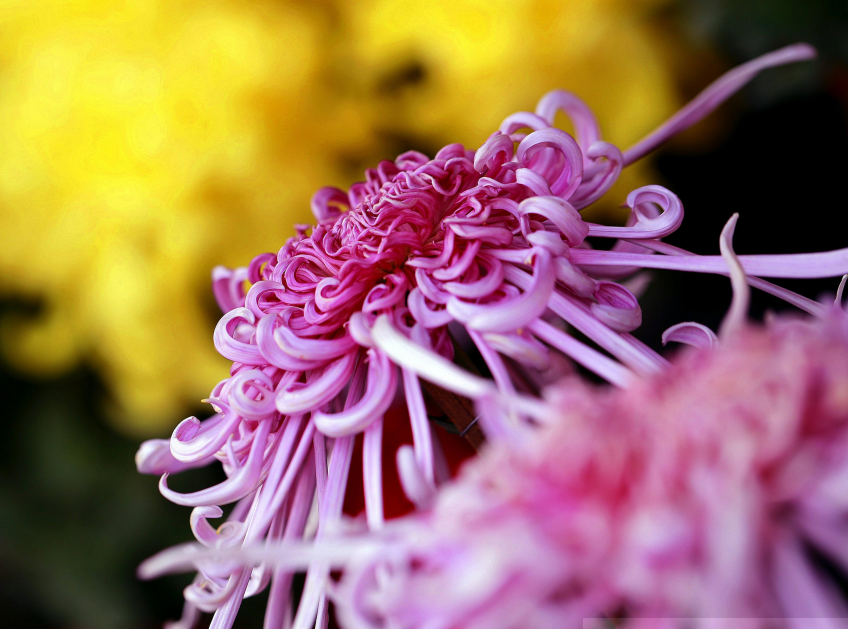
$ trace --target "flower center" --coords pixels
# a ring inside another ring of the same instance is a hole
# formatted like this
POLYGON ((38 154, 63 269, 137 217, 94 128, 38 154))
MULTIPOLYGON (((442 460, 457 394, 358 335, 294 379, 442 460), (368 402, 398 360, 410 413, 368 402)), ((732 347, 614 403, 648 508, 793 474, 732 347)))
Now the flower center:
POLYGON ((306 318, 317 324, 337 320, 341 326, 356 309, 376 310, 386 305, 389 297, 393 303, 415 283, 413 270, 404 267, 411 253, 427 256, 439 255, 443 246, 442 220, 455 204, 459 193, 475 184, 481 175, 474 170, 473 155, 458 144, 443 149, 432 161, 421 153, 412 152, 402 155, 394 162, 383 161, 378 168, 366 171, 366 181, 353 185, 348 194, 332 189, 325 189, 318 193, 313 203, 319 222, 310 237, 304 235, 290 243, 287 260, 281 259, 274 269, 297 267, 293 273, 282 272, 287 287, 300 293, 306 318), (313 296, 315 309, 310 310, 308 303, 313 296), (287 281, 293 275, 294 283, 287 281))

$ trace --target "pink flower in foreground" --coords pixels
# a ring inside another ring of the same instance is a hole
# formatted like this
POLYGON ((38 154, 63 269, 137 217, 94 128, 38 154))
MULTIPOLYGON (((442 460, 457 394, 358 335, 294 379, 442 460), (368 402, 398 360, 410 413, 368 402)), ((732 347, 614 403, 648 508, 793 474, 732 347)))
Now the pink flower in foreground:
MULTIPOLYGON (((214 292, 225 314, 213 335, 217 350, 232 361, 231 377, 216 386, 209 399, 217 414, 202 422, 190 417, 178 426, 170 439, 145 442, 136 458, 140 471, 161 474, 160 491, 173 502, 194 507, 190 524, 199 543, 212 548, 252 548, 265 541, 329 538, 339 527, 355 435, 364 433, 363 461, 367 526, 376 531, 383 526, 381 450, 383 416, 400 386, 407 401, 415 449, 399 458, 399 472, 411 499, 424 506, 435 493, 437 444, 432 441, 419 376, 447 390, 478 401, 501 400, 510 412, 484 414, 481 422, 491 440, 520 433, 525 416, 537 413, 541 402, 526 393, 543 383, 539 374, 554 353, 564 354, 619 387, 663 369, 668 363, 628 334, 642 322, 637 299, 615 279, 647 267, 729 274, 729 266, 720 256, 697 256, 660 242, 681 224, 684 209, 676 195, 659 186, 646 186, 627 196, 632 218, 626 228, 587 224, 578 213, 607 191, 624 167, 707 114, 763 68, 813 57, 812 48, 799 44, 767 55, 726 74, 663 126, 626 152, 602 140, 595 117, 581 101, 567 92, 552 92, 541 100, 535 113, 512 114, 475 154, 456 144, 444 148, 432 159, 410 152, 367 172, 367 180, 345 192, 327 188, 312 199, 317 225, 303 228, 279 252, 260 255, 247 268, 214 272, 214 292), (168 487, 168 474, 220 459, 228 478, 218 486, 180 495, 168 487), (448 324, 463 325, 495 381, 469 374, 455 366, 448 324), (577 138, 551 126, 560 109, 573 119, 577 138), (612 358, 562 332, 561 321, 581 332, 612 358), (586 237, 619 239, 610 252, 590 249, 586 237), (207 520, 222 517, 220 506, 236 502, 226 524, 216 531, 207 520), (317 505, 317 531, 306 525, 313 502, 317 505)), ((243 598, 270 588, 266 625, 279 626, 291 616, 291 570, 258 561, 256 567, 233 563, 204 564, 195 582, 186 589, 187 625, 198 609, 215 612, 214 629, 230 628, 243 598)), ((748 274, 775 277, 816 277, 840 275, 848 268, 848 250, 821 254, 740 257, 748 274)), ((299 629, 326 621, 325 587, 330 566, 313 555, 293 625, 299 629)), ((822 306, 753 277, 748 282, 820 316, 822 306)), ((672 331, 672 338, 684 340, 700 333, 693 325, 672 331)))
POLYGON ((580 628, 583 617, 621 617, 623 627, 693 627, 685 618, 715 619, 709 627, 844 627, 810 619, 846 618, 846 608, 817 554, 848 574, 848 316, 835 312, 823 321, 773 320, 764 328, 745 324, 714 349, 692 349, 677 357, 670 369, 638 381, 624 390, 593 388, 572 378, 547 391, 548 423, 528 430, 521 441, 493 443, 465 466, 457 480, 441 489, 433 511, 393 523, 383 536, 384 545, 352 559, 334 597, 344 627, 580 628))

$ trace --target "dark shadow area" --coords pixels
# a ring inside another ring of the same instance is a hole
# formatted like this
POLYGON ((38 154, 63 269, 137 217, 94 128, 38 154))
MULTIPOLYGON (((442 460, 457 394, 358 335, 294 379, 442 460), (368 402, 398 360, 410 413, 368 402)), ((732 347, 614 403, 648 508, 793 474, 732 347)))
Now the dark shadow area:
MULTIPOLYGON (((662 154, 656 162, 666 186, 680 197, 686 211, 682 227, 665 241, 696 253, 718 255, 718 239, 725 222, 737 211, 740 215, 734 238, 735 252, 742 254, 788 253, 825 251, 848 246, 848 233, 842 225, 848 206, 842 189, 848 169, 848 124, 843 106, 836 98, 822 92, 742 115, 726 142, 713 152, 698 155, 662 154)), ((642 299, 644 325, 635 334, 653 347, 658 347, 663 330, 680 321, 698 321, 716 330, 731 301, 730 280, 717 276, 651 270, 654 278, 642 299)), ((839 278, 822 280, 776 280, 781 285, 813 299, 836 293, 839 278)), ((751 316, 760 320, 766 310, 795 310, 775 297, 753 290, 751 316)))
MULTIPOLYGON (((169 545, 185 541, 190 534, 186 509, 164 501, 157 489, 157 479, 137 474, 134 463, 137 441, 119 436, 107 427, 101 410, 102 386, 92 371, 81 369, 54 380, 30 380, 12 374, 3 366, 0 370, 0 397, 3 401, 3 438, 0 442, 0 626, 9 629, 48 629, 73 626, 109 629, 161 626, 162 619, 180 616, 181 591, 191 578, 185 575, 144 583, 135 578, 136 565, 144 558, 169 545)), ((201 486, 216 481, 216 473, 198 469, 194 482, 201 486)))

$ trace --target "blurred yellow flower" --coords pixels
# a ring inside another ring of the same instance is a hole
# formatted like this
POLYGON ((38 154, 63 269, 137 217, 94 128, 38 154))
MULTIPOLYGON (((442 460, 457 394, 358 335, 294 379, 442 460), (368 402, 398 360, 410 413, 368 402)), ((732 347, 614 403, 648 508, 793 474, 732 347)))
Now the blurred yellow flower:
MULTIPOLYGON (((43 305, 36 314, 13 312, 0 320, 0 339, 5 356, 19 368, 34 373, 60 372, 84 360, 97 366, 111 390, 116 420, 128 431, 159 432, 226 375, 226 362, 213 351, 210 270, 215 264, 242 265, 258 252, 277 249, 292 231, 292 223, 309 221, 308 200, 318 186, 350 184, 359 168, 409 146, 434 149, 455 140, 476 148, 509 112, 530 108, 545 91, 558 86, 579 93, 598 113, 609 140, 626 146, 674 110, 677 99, 663 40, 646 18, 660 1, 638 0, 453 0, 437 3, 403 0, 297 2, 293 0, 17 0, 0 0, 0 297, 35 300, 43 305)), ((645 170, 631 169, 612 201, 643 182, 645 170)))

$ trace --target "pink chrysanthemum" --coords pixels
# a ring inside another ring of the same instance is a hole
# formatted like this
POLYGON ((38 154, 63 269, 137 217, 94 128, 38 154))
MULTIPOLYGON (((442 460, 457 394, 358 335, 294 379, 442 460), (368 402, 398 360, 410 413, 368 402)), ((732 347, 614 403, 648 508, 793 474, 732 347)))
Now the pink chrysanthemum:
MULTIPOLYGON (((216 386, 209 399, 217 414, 202 422, 190 417, 177 427, 171 439, 145 442, 136 458, 141 472, 162 474, 160 489, 169 500, 192 507, 191 528, 201 545, 252 547, 264 541, 301 539, 307 534, 323 540, 338 527, 356 434, 364 433, 363 461, 367 523, 375 531, 383 526, 381 451, 383 417, 401 385, 409 412, 415 449, 398 460, 401 478, 412 500, 424 506, 434 495, 436 457, 419 376, 451 392, 475 400, 501 400, 511 412, 484 415, 481 421, 489 439, 514 434, 541 403, 530 395, 553 351, 566 355, 617 386, 662 370, 668 363, 629 334, 642 320, 636 296, 615 280, 643 267, 729 274, 729 266, 720 256, 697 256, 660 242, 680 225, 684 213, 679 198, 661 186, 646 186, 627 196, 632 218, 626 227, 605 227, 584 222, 579 212, 607 191, 624 167, 707 114, 763 68, 813 57, 812 48, 799 44, 765 56, 726 74, 656 132, 625 152, 602 140, 594 115, 577 97, 554 91, 541 100, 535 113, 514 113, 475 153, 451 144, 431 159, 413 151, 367 172, 367 180, 345 192, 327 188, 312 199, 317 225, 303 228, 277 254, 261 254, 245 269, 214 271, 214 291, 224 314, 213 335, 217 350, 232 361, 231 377, 216 386), (167 474, 220 460, 228 477, 222 484, 186 495, 168 488, 167 474), (493 383, 455 367, 448 324, 463 326, 493 377, 493 383), (558 110, 573 120, 577 139, 551 125, 558 110), (226 524, 216 532, 206 520, 222 516, 220 505, 236 502, 226 524), (611 357, 567 335, 562 322, 580 331, 611 357), (611 251, 594 251, 586 237, 619 239, 611 251), (307 531, 307 515, 316 502, 317 531, 307 531)), ((279 627, 291 614, 289 569, 220 564, 204 567, 186 592, 188 620, 197 610, 215 611, 214 629, 230 628, 242 599, 271 586, 266 625, 279 627)), ((741 257, 746 272, 767 277, 815 277, 841 275, 848 267, 848 250, 822 254, 741 257)), ((313 560, 293 623, 299 629, 326 621, 325 585, 330 567, 313 560)), ((815 314, 822 314, 822 306, 753 277, 749 282, 815 314)), ((704 331, 692 325, 672 331, 672 338, 693 338, 704 331)))

